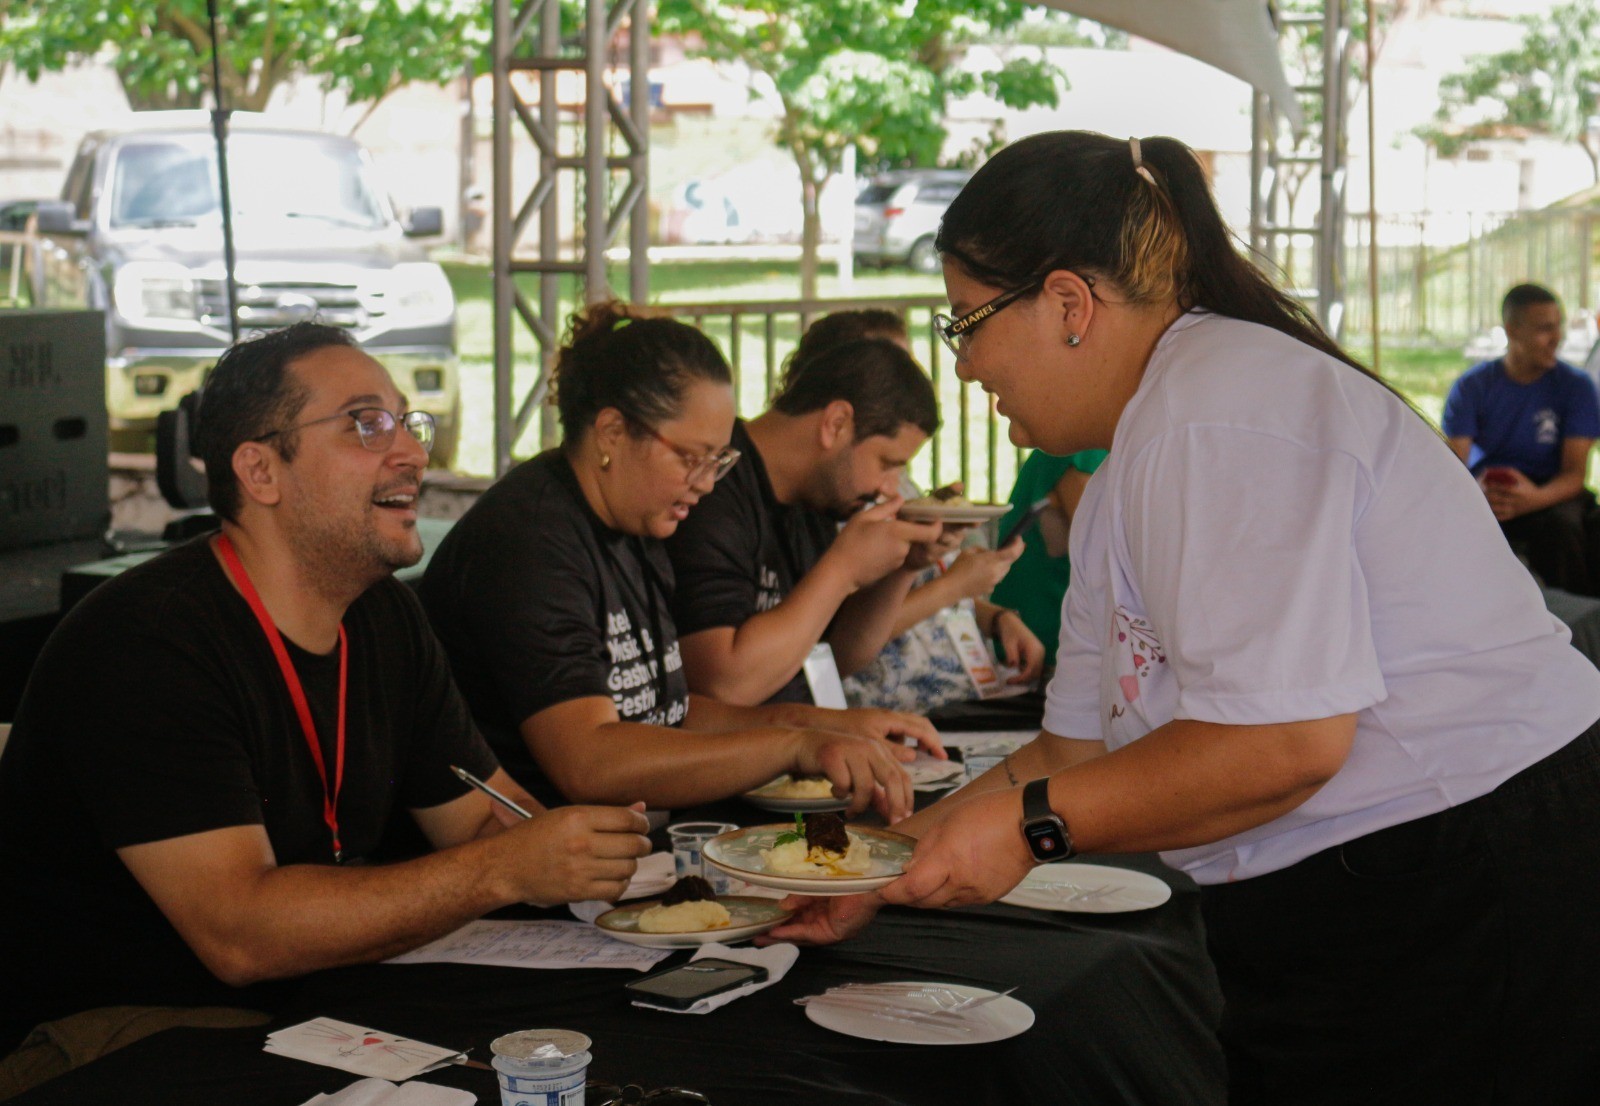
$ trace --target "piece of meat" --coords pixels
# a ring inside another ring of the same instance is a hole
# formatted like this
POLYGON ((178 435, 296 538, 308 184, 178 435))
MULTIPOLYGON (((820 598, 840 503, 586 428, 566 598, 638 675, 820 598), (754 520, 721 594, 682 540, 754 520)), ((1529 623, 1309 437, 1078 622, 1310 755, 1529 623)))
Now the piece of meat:
POLYGON ((716 897, 713 887, 704 878, 697 876, 687 876, 678 880, 662 897, 661 905, 670 906, 692 901, 715 901, 716 897))
POLYGON ((809 849, 818 847, 841 855, 849 850, 849 840, 844 821, 838 814, 830 812, 804 814, 806 843, 809 849))

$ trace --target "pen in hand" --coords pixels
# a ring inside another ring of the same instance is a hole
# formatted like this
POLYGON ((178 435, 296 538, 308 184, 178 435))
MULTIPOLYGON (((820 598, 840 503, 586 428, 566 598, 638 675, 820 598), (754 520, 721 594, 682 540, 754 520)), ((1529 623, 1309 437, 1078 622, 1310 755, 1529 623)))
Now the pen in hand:
POLYGON ((492 800, 499 803, 521 818, 528 819, 532 817, 531 813, 519 804, 501 793, 469 772, 455 765, 450 765, 451 770, 464 782, 482 792, 492 800))

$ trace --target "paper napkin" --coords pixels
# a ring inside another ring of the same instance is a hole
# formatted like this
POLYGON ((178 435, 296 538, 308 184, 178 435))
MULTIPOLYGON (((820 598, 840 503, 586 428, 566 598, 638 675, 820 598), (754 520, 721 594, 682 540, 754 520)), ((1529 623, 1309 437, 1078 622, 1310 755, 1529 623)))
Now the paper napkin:
POLYGON ((474 1106, 478 1097, 470 1092, 426 1083, 410 1082, 399 1086, 386 1080, 371 1078, 358 1081, 333 1094, 319 1094, 306 1101, 302 1106, 474 1106))
POLYGON ((798 947, 789 943, 781 943, 761 948, 733 948, 717 943, 709 943, 699 948, 691 958, 691 962, 706 957, 715 957, 765 968, 768 974, 765 981, 754 983, 701 1000, 684 1010, 675 1010, 636 1001, 632 1005, 677 1014, 704 1014, 780 981, 792 967, 798 958, 798 947))

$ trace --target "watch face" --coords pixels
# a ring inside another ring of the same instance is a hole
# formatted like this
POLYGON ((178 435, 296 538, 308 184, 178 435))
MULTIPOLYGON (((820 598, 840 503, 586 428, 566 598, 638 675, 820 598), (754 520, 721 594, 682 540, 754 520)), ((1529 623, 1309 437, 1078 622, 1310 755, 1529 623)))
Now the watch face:
POLYGON ((1067 843, 1061 827, 1052 820, 1042 819, 1025 824, 1024 835, 1034 857, 1042 862, 1064 857, 1068 853, 1067 843))

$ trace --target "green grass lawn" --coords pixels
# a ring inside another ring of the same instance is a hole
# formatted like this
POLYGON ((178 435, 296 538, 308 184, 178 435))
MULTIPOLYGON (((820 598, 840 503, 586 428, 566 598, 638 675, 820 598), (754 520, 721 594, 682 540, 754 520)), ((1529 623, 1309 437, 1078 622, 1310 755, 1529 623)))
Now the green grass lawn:
MULTIPOLYGON (((464 421, 458 468, 468 472, 487 475, 493 468, 492 285, 487 266, 449 262, 444 266, 457 295, 464 421)), ((913 472, 923 483, 944 482, 960 474, 961 425, 966 426, 969 490, 979 498, 988 498, 992 457, 995 495, 1004 499, 1014 476, 1017 458, 1001 427, 991 428, 983 395, 967 389, 965 419, 961 418, 962 390, 946 362, 938 383, 945 424, 941 437, 937 473, 933 469, 933 450, 923 450, 913 472)), ((719 261, 656 264, 651 271, 651 302, 690 303, 790 299, 800 296, 797 262, 719 261)), ((1386 345, 1382 350, 1382 375, 1437 424, 1448 389, 1466 366, 1459 348, 1404 348, 1386 345)), ((902 269, 859 270, 851 288, 842 287, 831 265, 825 265, 819 289, 821 298, 867 298, 940 295, 943 281, 902 269)), ((742 329, 745 371, 739 391, 741 413, 754 414, 765 405, 766 382, 758 364, 753 371, 748 363, 761 338, 759 321, 748 320, 742 329)), ((535 381, 537 343, 519 319, 513 330, 516 387, 523 391, 535 381)), ((795 341, 796 321, 780 320, 775 346, 780 359, 795 341)), ((707 328, 728 353, 731 327, 725 322, 707 328)), ((563 279, 563 314, 572 310, 577 282, 563 279)), ((518 447, 519 456, 534 452, 537 443, 531 432, 518 447)), ((614 287, 626 288, 626 268, 613 267, 614 287)), ((1350 350, 1357 359, 1370 364, 1370 350, 1355 345, 1350 350)), ((537 280, 523 284, 525 296, 537 302, 537 280)), ((923 358, 925 337, 914 338, 914 352, 923 358)))

